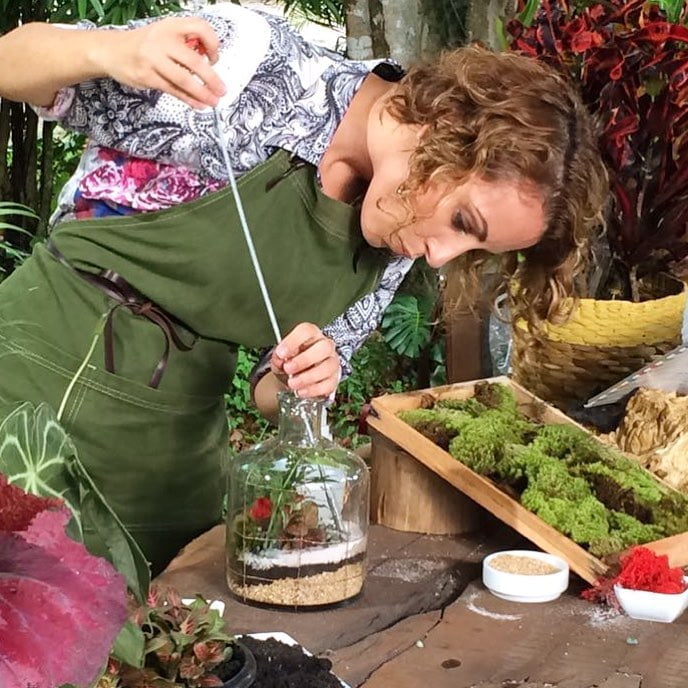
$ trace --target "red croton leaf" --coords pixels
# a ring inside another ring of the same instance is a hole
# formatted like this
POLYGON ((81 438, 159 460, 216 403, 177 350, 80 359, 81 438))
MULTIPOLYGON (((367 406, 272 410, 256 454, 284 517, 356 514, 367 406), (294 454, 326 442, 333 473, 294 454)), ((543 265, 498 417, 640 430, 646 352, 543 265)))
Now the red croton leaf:
POLYGON ((64 684, 89 686, 103 667, 116 636, 127 618, 126 587, 124 580, 105 559, 90 555, 83 545, 70 539, 64 531, 72 513, 57 500, 45 500, 27 495, 0 475, 0 502, 3 506, 0 533, 0 686, 11 687, 53 688, 64 684))
POLYGON ((571 40, 571 48, 572 52, 579 54, 598 46, 602 45, 603 39, 599 33, 591 31, 583 31, 573 36, 571 40))
POLYGON ((249 510, 250 517, 258 521, 270 518, 273 506, 271 500, 266 497, 259 497, 253 503, 249 510))

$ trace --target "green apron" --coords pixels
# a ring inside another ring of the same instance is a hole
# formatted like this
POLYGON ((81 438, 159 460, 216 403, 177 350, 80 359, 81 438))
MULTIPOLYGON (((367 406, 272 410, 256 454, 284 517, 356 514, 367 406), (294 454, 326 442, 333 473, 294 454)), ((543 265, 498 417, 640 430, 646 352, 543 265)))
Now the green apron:
MULTIPOLYGON (((110 337, 103 336, 70 398, 62 419, 87 469, 158 571, 188 540, 219 521, 223 490, 220 468, 228 446, 224 396, 233 375, 237 344, 258 347, 274 345, 272 331, 240 227, 230 188, 164 211, 134 216, 65 222, 53 232, 51 242, 73 268, 67 267, 39 244, 29 260, 0 285, 0 402, 47 401, 56 409, 70 380, 87 351, 99 318, 112 308, 110 337), (157 316, 124 307, 74 269, 96 276, 112 270, 157 306, 157 316), (157 388, 149 386, 157 366, 157 388), (167 348, 166 365, 159 365, 167 348)), ((323 195, 311 165, 292 166, 287 153, 281 150, 239 180, 240 191, 268 287, 283 335, 302 321, 323 326, 377 285, 384 265, 374 251, 363 249, 356 209, 323 195)))

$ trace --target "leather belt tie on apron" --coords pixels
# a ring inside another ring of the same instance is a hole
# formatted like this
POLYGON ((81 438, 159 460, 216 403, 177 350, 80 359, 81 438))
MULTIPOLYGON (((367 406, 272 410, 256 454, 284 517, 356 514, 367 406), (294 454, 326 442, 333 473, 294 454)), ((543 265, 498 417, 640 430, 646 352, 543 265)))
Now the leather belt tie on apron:
POLYGON ((111 270, 104 270, 97 274, 90 273, 73 266, 52 241, 48 240, 45 245, 49 253, 62 264, 83 279, 107 295, 115 304, 108 311, 104 329, 104 350, 105 368, 110 373, 115 374, 114 351, 113 318, 116 311, 124 306, 135 315, 145 318, 160 328, 165 338, 165 346, 164 351, 151 376, 148 386, 152 388, 158 388, 168 363, 171 344, 181 351, 190 351, 195 341, 190 344, 185 343, 176 331, 178 324, 172 316, 135 289, 119 274, 111 270))

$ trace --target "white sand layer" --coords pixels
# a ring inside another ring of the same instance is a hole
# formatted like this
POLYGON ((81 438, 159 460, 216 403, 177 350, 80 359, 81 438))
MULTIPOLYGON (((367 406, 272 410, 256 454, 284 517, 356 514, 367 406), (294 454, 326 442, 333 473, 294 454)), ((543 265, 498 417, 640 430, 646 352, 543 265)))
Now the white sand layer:
POLYGON ((368 537, 364 536, 351 539, 347 541, 318 547, 311 547, 300 550, 284 550, 276 548, 265 550, 257 554, 249 552, 243 553, 237 558, 246 565, 259 570, 266 570, 277 566, 295 568, 314 565, 331 564, 349 559, 366 551, 368 537))

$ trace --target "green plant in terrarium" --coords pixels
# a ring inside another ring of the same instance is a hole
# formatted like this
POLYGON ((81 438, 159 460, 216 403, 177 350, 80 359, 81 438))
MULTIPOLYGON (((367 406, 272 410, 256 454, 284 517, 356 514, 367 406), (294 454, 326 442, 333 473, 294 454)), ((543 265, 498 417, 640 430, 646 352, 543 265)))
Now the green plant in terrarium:
POLYGON ((327 482, 335 482, 326 476, 320 467, 328 465, 327 457, 318 455, 317 451, 307 453, 287 451, 282 465, 264 471, 258 463, 247 470, 245 486, 246 508, 235 517, 233 530, 236 536, 237 549, 255 552, 272 548, 299 549, 333 541, 342 534, 340 529, 330 524, 323 526, 320 516, 321 510, 330 509, 330 513, 338 513, 332 504, 319 502, 300 493, 298 487, 313 481, 311 474, 314 467, 318 474, 315 478, 322 483, 325 494, 329 495, 327 482))
POLYGON ((227 576, 230 589, 243 599, 273 604, 318 605, 341 601, 358 593, 362 587, 367 539, 369 484, 367 467, 358 456, 322 436, 321 427, 325 402, 301 399, 284 393, 281 397, 278 435, 237 455, 230 464, 227 521, 227 576))

